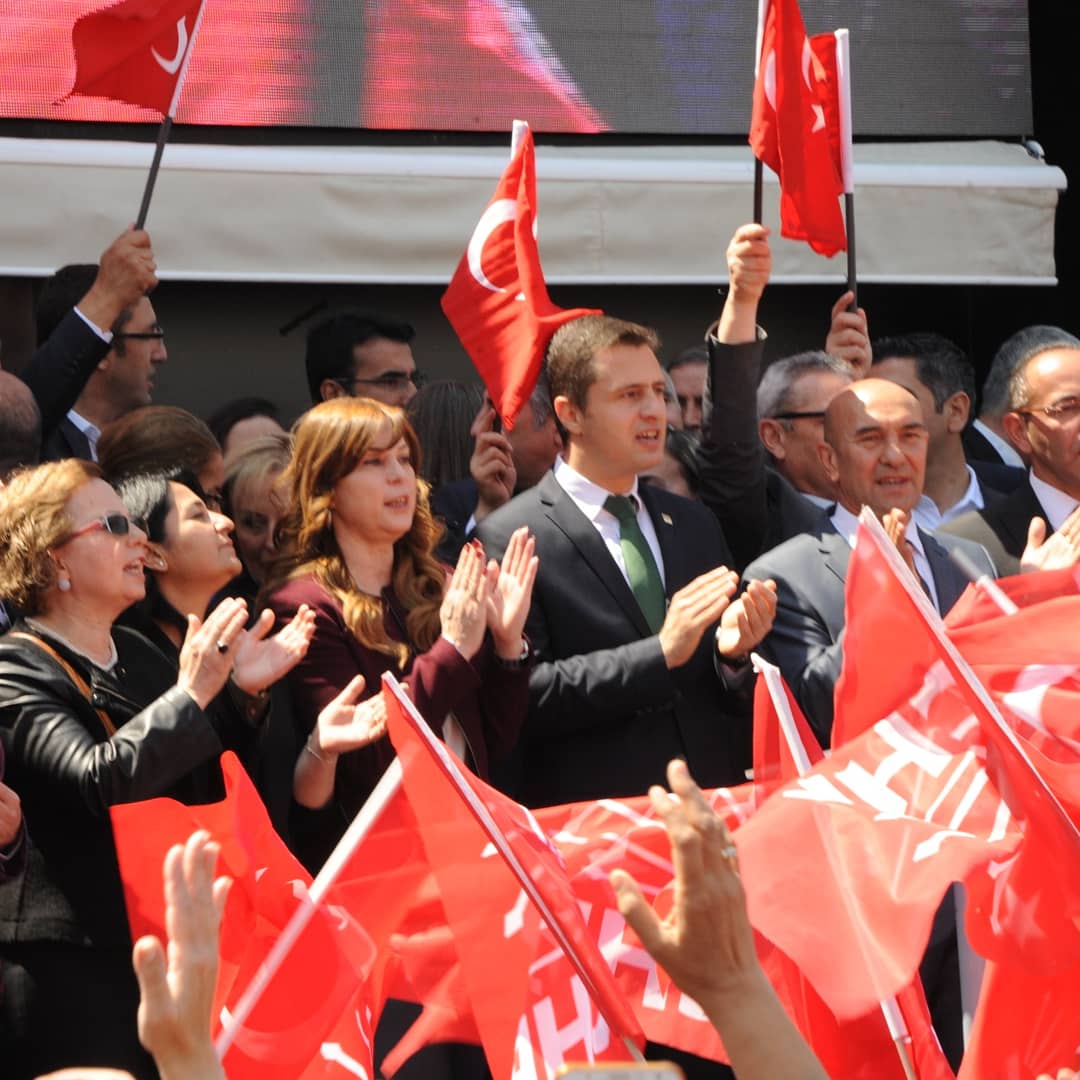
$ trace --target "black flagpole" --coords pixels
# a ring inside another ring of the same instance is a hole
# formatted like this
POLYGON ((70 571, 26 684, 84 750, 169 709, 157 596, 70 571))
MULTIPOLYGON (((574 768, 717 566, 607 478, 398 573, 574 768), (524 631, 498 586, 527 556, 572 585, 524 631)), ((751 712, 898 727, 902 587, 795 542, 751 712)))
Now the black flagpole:
POLYGON ((847 288, 853 295, 848 310, 855 313, 858 309, 858 292, 856 268, 856 250, 855 229, 854 192, 845 192, 844 196, 847 249, 847 288))
POLYGON ((135 229, 142 229, 145 224, 165 145, 169 137, 173 120, 171 115, 166 115, 163 119, 158 132, 154 155, 144 190, 141 204, 135 225, 135 229))
POLYGON ((753 222, 759 225, 762 221, 763 215, 763 165, 760 159, 755 158, 754 177, 754 189, 753 222))

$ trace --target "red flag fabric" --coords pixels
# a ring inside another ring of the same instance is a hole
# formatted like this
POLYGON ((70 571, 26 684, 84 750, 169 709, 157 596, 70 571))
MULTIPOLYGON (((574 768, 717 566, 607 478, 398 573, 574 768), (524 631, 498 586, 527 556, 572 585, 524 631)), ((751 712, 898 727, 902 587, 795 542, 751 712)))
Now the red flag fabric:
MULTIPOLYGON (((892 1024, 881 1007, 873 1009, 863 1016, 844 1022, 838 1020, 792 960, 776 947, 759 951, 767 973, 791 1017, 833 1080, 882 1077, 904 1080, 905 1072, 893 1038, 906 1032, 911 1060, 919 1080, 951 1080, 953 1074, 934 1033, 921 983, 918 975, 894 998, 884 1003, 892 1024)), ((754 727, 754 778, 759 790, 770 792, 804 774, 825 757, 779 669, 754 658, 758 674, 755 690, 754 727), (784 723, 769 685, 770 678, 786 705, 784 723)))
POLYGON ((425 849, 459 953, 465 982, 493 1076, 548 1077, 565 1061, 629 1060, 624 1038, 642 1045, 642 1033, 589 934, 561 860, 528 810, 461 770, 408 702, 398 698, 388 677, 384 677, 389 732, 402 767, 405 788, 418 822, 425 849), (575 963, 569 976, 558 966, 536 959, 542 926, 537 901, 546 905, 545 917, 560 946, 575 963))
POLYGON ((959 1073, 960 1080, 1027 1080, 1040 1075, 1057 1076, 1060 1068, 1080 1070, 1080 967, 1073 967, 1051 976, 1035 974, 1013 966, 991 963, 986 964, 976 1013, 959 1073))
MULTIPOLYGON (((1080 821, 1080 730, 1074 720, 1080 685, 1068 686, 1078 661, 1074 632, 1080 599, 1075 595, 1037 602, 1050 585, 1066 585, 1068 578, 1009 586, 1032 602, 1017 615, 982 619, 947 635, 879 526, 861 523, 847 578, 844 670, 836 691, 836 730, 848 739, 894 707, 897 697, 909 698, 916 714, 926 715, 929 688, 952 701, 958 725, 979 729, 971 748, 985 763, 988 784, 1001 793, 1025 832, 1023 847, 991 862, 968 878, 967 935, 972 946, 984 957, 1016 963, 1018 958, 1046 973, 1080 963, 1080 841, 1076 823, 1080 821), (904 664, 895 663, 895 642, 904 642, 904 664)), ((963 613, 987 610, 967 601, 963 613)))
POLYGON ((591 106, 533 24, 524 6, 481 0, 384 0, 365 9, 365 49, 362 121, 364 127, 409 129, 460 126, 460 101, 469 100, 490 131, 506 127, 519 115, 540 130, 591 133, 607 130, 607 125, 591 106), (455 86, 455 96, 444 93, 447 85, 455 86))
POLYGON ((927 673, 920 694, 768 799, 736 836, 752 925, 791 957, 840 1019, 860 1016, 903 989, 914 978, 936 909, 947 888, 993 857, 1007 858, 1015 852, 1022 837, 1007 805, 992 786, 981 763, 980 730, 962 697, 952 692, 949 675, 934 667, 927 673))
POLYGON ((535 387, 552 334, 563 324, 583 315, 599 313, 591 309, 560 309, 551 302, 546 289, 536 241, 537 208, 534 146, 531 132, 526 131, 476 229, 441 301, 443 310, 480 375, 504 425, 509 430, 535 387))
POLYGON ((414 816, 400 791, 385 807, 374 826, 340 872, 248 1017, 238 1024, 235 1019, 238 1004, 298 910, 311 909, 311 878, 283 845, 244 770, 232 753, 221 758, 227 796, 220 803, 189 807, 166 798, 114 807, 111 813, 133 937, 150 932, 164 939, 164 904, 161 869, 167 849, 203 827, 222 845, 218 870, 235 878, 221 929, 221 963, 213 1016, 220 1047, 223 1027, 229 1028, 232 1042, 223 1060, 230 1079, 280 1080, 341 1075, 340 1069, 361 1067, 373 1076, 371 1040, 398 957, 390 942, 400 930, 418 932, 430 912, 420 912, 419 896, 429 877, 414 816))
POLYGON ((79 19, 74 26, 72 38, 76 61, 76 78, 70 94, 110 98, 153 109, 164 115, 170 114, 201 15, 202 0, 123 0, 110 7, 79 19))
POLYGON ((839 147, 839 130, 829 131, 830 115, 838 120, 839 110, 827 93, 828 76, 806 34, 797 0, 769 0, 765 17, 758 74, 755 85, 749 142, 756 156, 778 175, 781 191, 780 214, 782 236, 807 242, 817 252, 828 257, 846 248, 846 236, 838 198, 844 189, 833 147, 839 147))

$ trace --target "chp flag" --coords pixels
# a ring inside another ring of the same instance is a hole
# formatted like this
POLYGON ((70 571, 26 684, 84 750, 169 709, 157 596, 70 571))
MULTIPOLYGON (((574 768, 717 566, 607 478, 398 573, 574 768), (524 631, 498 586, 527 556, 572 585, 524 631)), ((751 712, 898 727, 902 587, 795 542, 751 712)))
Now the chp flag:
POLYGON ((76 77, 69 94, 109 98, 153 109, 165 116, 173 115, 203 14, 204 0, 123 0, 118 3, 78 19, 73 28, 72 41, 76 63, 76 77))
POLYGON ((559 309, 548 296, 537 244, 537 193, 534 140, 528 126, 516 121, 513 153, 492 198, 473 231, 469 244, 441 300, 442 309, 484 382, 497 413, 508 431, 536 385, 550 338, 560 326, 580 316, 601 313, 590 309, 559 309))

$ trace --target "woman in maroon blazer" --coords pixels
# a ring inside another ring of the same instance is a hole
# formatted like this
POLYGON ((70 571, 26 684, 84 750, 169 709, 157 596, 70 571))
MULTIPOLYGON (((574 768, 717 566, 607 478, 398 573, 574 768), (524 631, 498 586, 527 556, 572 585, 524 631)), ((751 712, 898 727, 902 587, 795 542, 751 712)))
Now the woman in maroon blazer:
POLYGON ((437 733, 481 776, 514 745, 527 708, 529 649, 523 634, 537 563, 527 529, 517 533, 501 564, 487 563, 479 545, 467 545, 451 577, 433 553, 441 531, 429 510, 427 486, 417 475, 421 448, 402 411, 369 399, 343 397, 321 403, 306 413, 295 429, 293 454, 284 479, 291 505, 281 523, 280 554, 266 585, 269 605, 283 622, 305 604, 315 612, 315 630, 307 655, 288 677, 303 746, 294 773, 294 796, 298 804, 318 814, 298 814, 294 836, 300 857, 314 870, 321 865, 394 756, 385 728, 379 693, 382 673, 390 671, 405 681, 415 705, 437 733))

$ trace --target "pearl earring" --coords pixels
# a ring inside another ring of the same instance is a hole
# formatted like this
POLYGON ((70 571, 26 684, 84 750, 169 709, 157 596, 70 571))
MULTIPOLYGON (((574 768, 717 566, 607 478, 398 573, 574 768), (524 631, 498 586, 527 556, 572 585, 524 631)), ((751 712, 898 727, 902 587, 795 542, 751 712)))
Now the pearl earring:
POLYGON ((71 587, 71 582, 69 578, 58 578, 57 586, 60 591, 65 592, 70 591, 71 587))

